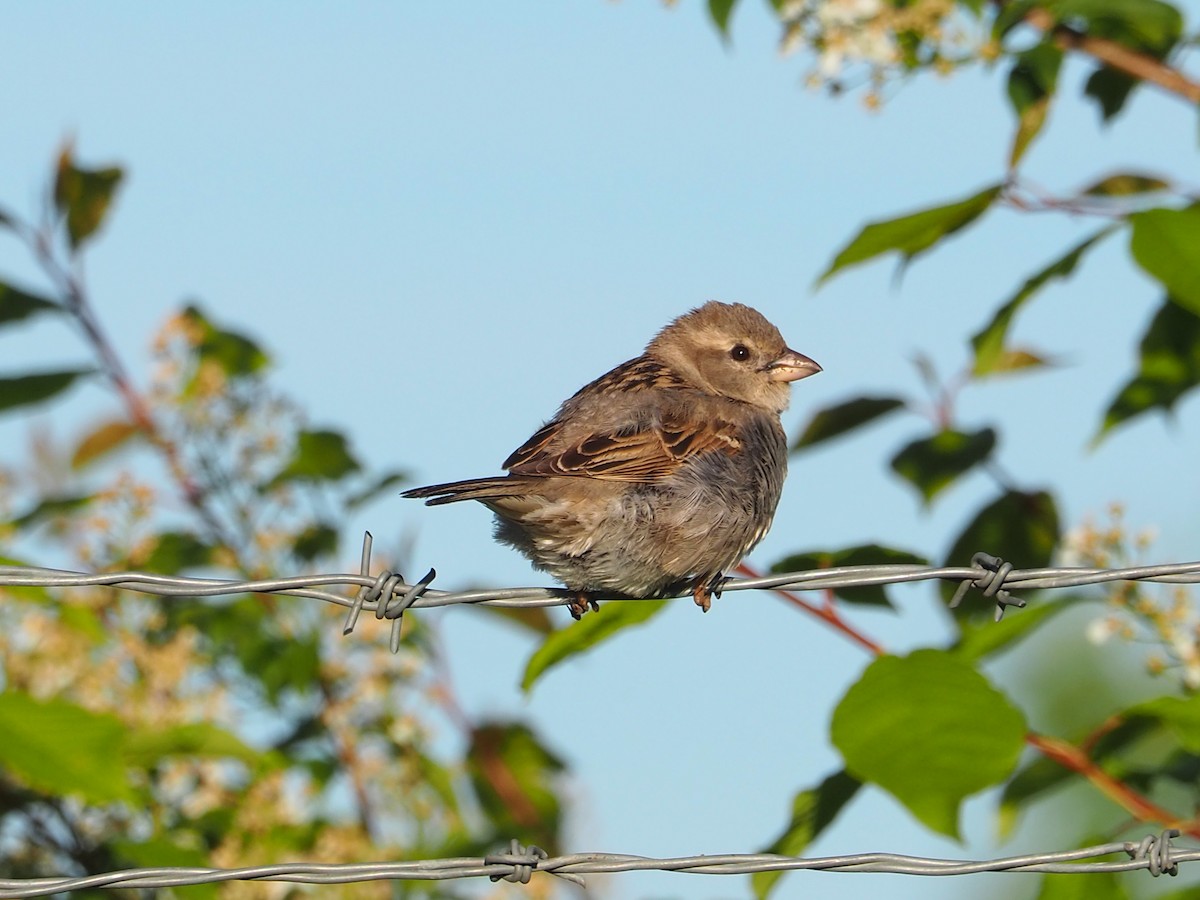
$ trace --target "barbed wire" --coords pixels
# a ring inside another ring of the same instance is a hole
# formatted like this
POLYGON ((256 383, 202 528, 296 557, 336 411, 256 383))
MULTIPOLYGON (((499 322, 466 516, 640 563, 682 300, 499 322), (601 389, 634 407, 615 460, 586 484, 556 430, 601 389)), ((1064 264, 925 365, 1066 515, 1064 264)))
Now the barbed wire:
MULTIPOLYGON (((38 896, 83 889, 158 888, 249 880, 314 884, 335 884, 377 880, 438 880, 481 877, 527 883, 535 870, 583 885, 582 875, 652 870, 721 875, 810 870, 946 876, 993 872, 1078 873, 1147 870, 1153 875, 1178 873, 1179 864, 1200 861, 1200 848, 1173 848, 1171 842, 1180 831, 1171 829, 1138 842, 1109 843, 1075 850, 1034 854, 983 861, 937 859, 876 852, 813 858, 765 854, 735 854, 661 858, 607 853, 581 853, 550 857, 543 849, 512 843, 508 852, 481 857, 352 864, 289 863, 242 868, 188 867, 137 868, 74 878, 0 879, 0 899, 38 896), (1126 854, 1127 860, 1093 861, 1114 854, 1126 854)), ((391 649, 398 650, 401 620, 405 610, 466 604, 528 609, 569 604, 576 596, 566 589, 529 587, 444 591, 430 588, 436 570, 411 583, 392 570, 370 575, 372 535, 364 535, 360 572, 249 580, 171 576, 140 572, 89 573, 32 566, 0 565, 0 586, 59 588, 106 586, 150 595, 203 597, 247 593, 265 593, 321 600, 349 609, 342 632, 350 634, 363 610, 392 622, 391 649), (338 586, 356 591, 351 597, 325 589, 338 586)), ((959 583, 951 605, 956 607, 974 587, 995 603, 997 619, 1009 607, 1026 605, 1009 591, 1077 587, 1117 581, 1200 584, 1200 562, 1107 569, 1084 567, 1048 567, 1022 570, 986 553, 976 553, 969 566, 936 567, 912 564, 845 566, 751 578, 726 578, 715 593, 748 589, 827 590, 939 580, 959 583)), ((599 600, 628 600, 632 598, 596 595, 599 600)))
POLYGON ((1152 876, 1178 874, 1180 864, 1200 861, 1200 847, 1176 848, 1171 844, 1180 831, 1172 828, 1139 841, 1113 842, 1074 850, 1024 855, 983 861, 930 858, 884 853, 871 853, 809 858, 771 854, 732 854, 661 858, 609 853, 580 853, 551 857, 544 850, 512 841, 508 851, 477 857, 354 864, 289 863, 230 869, 210 867, 159 867, 130 869, 73 878, 0 879, 0 900, 41 896, 73 890, 133 888, 148 889, 244 881, 334 884, 383 880, 429 881, 486 877, 493 881, 528 882, 535 870, 584 886, 582 875, 654 870, 713 875, 737 875, 804 870, 937 876, 966 875, 988 872, 1061 873, 1113 873, 1146 869, 1152 876), (1116 854, 1129 856, 1125 860, 1089 861, 1116 854))
MULTIPOLYGON (((400 573, 387 570, 371 576, 372 534, 365 532, 359 573, 323 574, 252 580, 221 579, 134 572, 88 573, 41 567, 0 565, 0 586, 59 588, 105 586, 152 595, 201 597, 247 593, 265 593, 322 600, 349 609, 342 633, 351 634, 363 610, 392 622, 391 650, 399 649, 401 620, 405 610, 465 604, 515 608, 537 608, 572 604, 577 595, 563 588, 525 587, 443 591, 430 588, 437 572, 432 568, 418 581, 409 584, 400 573), (358 589, 352 598, 322 589, 331 585, 358 589)), ((1200 583, 1200 561, 1109 569, 1065 566, 1021 569, 987 553, 975 553, 969 566, 931 566, 915 564, 862 565, 825 568, 752 578, 725 577, 713 594, 750 589, 827 590, 900 584, 934 580, 959 582, 951 606, 958 606, 973 587, 995 602, 997 621, 1009 606, 1024 607, 1025 601, 1011 595, 1012 590, 1058 589, 1122 581, 1169 583, 1200 583)), ((635 598, 595 593, 595 600, 627 601, 635 598)))

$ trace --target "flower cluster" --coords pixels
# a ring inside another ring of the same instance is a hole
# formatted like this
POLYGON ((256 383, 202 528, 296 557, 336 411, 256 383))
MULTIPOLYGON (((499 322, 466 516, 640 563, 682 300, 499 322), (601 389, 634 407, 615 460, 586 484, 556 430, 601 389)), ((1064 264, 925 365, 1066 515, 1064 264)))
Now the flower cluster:
MULTIPOLYGON (((1187 690, 1200 690, 1200 611, 1188 587, 1183 585, 1151 585, 1134 582, 1114 582, 1105 589, 1110 611, 1088 624, 1087 638, 1098 645, 1114 638, 1153 644, 1157 648, 1148 658, 1147 667, 1151 673, 1178 672, 1187 690)), ((1109 522, 1102 527, 1089 519, 1066 535, 1062 557, 1063 564, 1102 567, 1119 567, 1135 565, 1155 538, 1152 530, 1131 535, 1125 525, 1123 508, 1114 504, 1108 511, 1109 522)))
POLYGON ((838 91, 864 83, 869 85, 865 101, 870 107, 879 105, 882 87, 895 76, 919 68, 932 67, 944 74, 960 63, 981 57, 985 43, 953 0, 916 0, 903 4, 885 0, 785 0, 778 9, 783 29, 781 48, 785 54, 811 49, 817 60, 808 83, 838 91))

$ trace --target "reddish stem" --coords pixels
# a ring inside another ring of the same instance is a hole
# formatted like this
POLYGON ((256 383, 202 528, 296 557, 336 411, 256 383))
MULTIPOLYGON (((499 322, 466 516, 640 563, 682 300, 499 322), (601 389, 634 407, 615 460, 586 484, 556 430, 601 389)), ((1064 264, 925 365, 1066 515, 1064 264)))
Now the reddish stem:
POLYGON ((1025 15, 1025 21, 1048 34, 1060 49, 1079 51, 1112 68, 1142 81, 1148 82, 1193 104, 1200 104, 1200 84, 1189 79, 1177 69, 1146 53, 1141 53, 1113 40, 1089 35, 1063 24, 1058 23, 1056 17, 1046 9, 1034 8, 1025 15))
MULTIPOLYGON (((1192 837, 1200 837, 1200 820, 1185 821, 1164 808, 1159 806, 1111 776, 1089 758, 1088 751, 1101 736, 1121 723, 1117 716, 1106 721, 1088 737, 1082 748, 1061 740, 1032 733, 1026 735, 1026 743, 1057 763, 1085 778, 1099 790, 1141 821, 1157 822, 1164 827, 1175 827, 1192 837)), ((842 618, 828 595, 825 603, 819 606, 808 602, 793 592, 778 588, 773 591, 796 607, 825 622, 873 655, 878 656, 886 652, 882 645, 860 632, 842 618)), ((760 573, 745 563, 740 563, 736 570, 739 574, 753 578, 761 577, 760 573)))
POLYGON ((1026 742, 1048 758, 1083 776, 1104 794, 1142 822, 1155 822, 1166 828, 1178 828, 1190 837, 1200 837, 1200 823, 1181 819, 1173 813, 1154 803, 1111 776, 1089 758, 1083 750, 1068 742, 1030 732, 1026 737, 1026 742))
MULTIPOLYGON (((833 604, 828 602, 821 606, 813 605, 791 591, 775 588, 774 593, 813 616, 825 622, 873 655, 882 655, 886 652, 883 646, 856 629, 842 618, 833 604)), ((751 578, 762 577, 760 573, 743 562, 735 568, 738 573, 751 578)))
POLYGON ((59 261, 54 252, 54 243, 48 231, 33 234, 30 243, 43 269, 61 290, 64 306, 79 325, 101 364, 101 369, 119 396, 130 420, 162 454, 170 473, 190 507, 201 517, 213 537, 236 556, 239 542, 232 540, 211 508, 208 496, 189 474, 177 446, 162 433, 147 403, 135 386, 115 348, 103 330, 88 298, 86 290, 75 272, 59 261))

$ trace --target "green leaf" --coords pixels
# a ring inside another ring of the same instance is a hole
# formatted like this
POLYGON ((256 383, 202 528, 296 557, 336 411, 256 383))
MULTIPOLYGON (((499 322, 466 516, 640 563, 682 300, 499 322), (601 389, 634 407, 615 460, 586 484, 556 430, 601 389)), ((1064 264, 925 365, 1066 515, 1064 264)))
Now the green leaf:
POLYGON ((234 734, 204 721, 161 728, 141 728, 129 733, 124 750, 126 762, 141 769, 146 769, 159 765, 164 759, 175 756, 235 759, 254 767, 264 764, 270 755, 250 747, 234 734))
POLYGON ((0 412, 19 407, 43 402, 68 389, 77 379, 90 375, 95 370, 87 369, 77 369, 33 374, 0 379, 0 412))
POLYGON ((339 532, 337 528, 327 524, 318 522, 312 524, 302 531, 295 539, 293 543, 293 551, 297 558, 305 562, 311 562, 319 557, 332 555, 336 553, 339 541, 339 532))
POLYGON ((1134 172, 1118 172, 1100 179, 1080 192, 1081 196, 1115 197, 1124 197, 1169 190, 1171 186, 1169 182, 1156 176, 1134 172))
MULTIPOLYGON (((190 837, 194 843, 179 843, 167 838, 152 838, 142 841, 134 841, 119 839, 106 842, 119 859, 118 867, 133 867, 154 868, 167 866, 202 869, 210 863, 210 857, 192 831, 185 831, 177 826, 172 832, 172 837, 180 841, 188 841, 190 837)), ((173 888, 170 893, 185 900, 205 900, 218 897, 220 888, 216 884, 194 885, 185 887, 173 888)), ((91 896, 82 892, 82 896, 91 896)))
MULTIPOLYGON (((969 565, 974 553, 982 551, 999 557, 1019 568, 1035 568, 1048 566, 1059 538, 1059 520, 1055 501, 1049 493, 1009 490, 978 512, 955 541, 946 558, 945 565, 969 565)), ((979 620, 992 618, 994 608, 991 602, 978 596, 970 593, 954 613, 958 619, 979 620)), ((939 587, 944 600, 950 602, 957 587, 953 582, 942 582, 939 587)))
POLYGON ((303 694, 311 690, 320 677, 320 662, 319 639, 315 634, 294 637, 258 636, 247 635, 240 640, 238 651, 245 673, 261 683, 271 701, 277 701, 285 689, 303 694))
POLYGON ((359 470, 360 465, 350 452, 346 438, 342 433, 329 430, 310 431, 305 430, 298 433, 296 446, 291 458, 281 471, 270 483, 274 485, 288 481, 337 481, 359 470))
POLYGON ((1010 170, 1015 170, 1029 147, 1042 130, 1048 116, 1052 95, 1048 94, 1025 107, 1019 114, 1017 127, 1009 153, 1008 166, 1010 170))
POLYGON ((972 374, 977 378, 1004 371, 1005 344, 1013 319, 1028 300, 1049 281, 1059 278, 1066 278, 1072 274, 1085 253, 1115 230, 1117 226, 1108 226, 1098 231, 1074 247, 1065 255, 1026 280, 1016 294, 1000 307, 989 324, 971 339, 975 354, 975 360, 972 374))
POLYGON ((966 433, 947 428, 928 438, 913 441, 900 450, 891 461, 891 468, 919 491, 926 506, 940 492, 971 469, 988 459, 996 445, 996 432, 989 427, 976 432, 966 433))
POLYGON ((1024 808, 1053 790, 1080 776, 1045 756, 1037 756, 1013 776, 1004 787, 998 809, 999 833, 1004 837, 1010 835, 1017 825, 1019 814, 1024 808))
POLYGON ((1057 362, 1029 349, 1017 348, 1009 348, 1002 350, 994 361, 991 374, 998 375, 1004 375, 1036 368, 1053 367, 1057 362))
POLYGON ((974 668, 944 652, 927 649, 902 657, 886 655, 875 660, 841 700, 833 715, 830 738, 844 758, 847 771, 860 781, 875 783, 892 794, 929 828, 957 839, 959 804, 967 797, 1004 780, 1013 772, 1022 749, 1026 727, 1022 713, 974 668))
POLYGON ((986 212, 1001 191, 1003 185, 993 185, 961 201, 923 210, 894 219, 869 224, 847 245, 841 250, 818 280, 819 285, 841 269, 864 262, 891 251, 899 251, 905 264, 944 238, 960 230, 986 212))
POLYGON ((103 617, 103 613, 96 609, 79 603, 66 601, 58 604, 58 616, 61 623, 89 640, 94 645, 108 644, 111 640, 111 623, 103 617))
POLYGON ((1002 5, 996 12, 993 24, 993 36, 998 42, 1014 29, 1024 24, 1026 16, 1038 4, 1037 0, 1011 0, 1002 5))
MULTIPOLYGON (((1197 889, 1195 884, 1155 894, 1154 893, 1153 900, 1197 900, 1197 889)), ((1120 900, 1125 900, 1125 898, 1120 898, 1120 900)))
POLYGON ((141 434, 141 428, 125 420, 118 419, 105 422, 89 431, 79 442, 71 459, 72 468, 81 469, 125 445, 128 441, 141 434))
POLYGON ((960 636, 948 652, 967 662, 978 662, 998 652, 1010 649, 1045 623, 1069 606, 1081 601, 1082 597, 1075 595, 1067 595, 1044 601, 1040 601, 1018 611, 1013 611, 998 622, 990 621, 976 623, 968 620, 960 622, 960 636))
POLYGON ((1044 41, 1029 49, 1016 54, 1007 82, 1008 95, 1013 108, 1018 115, 1056 90, 1058 76, 1063 56, 1062 50, 1049 41, 1044 41))
MULTIPOLYGON (((856 794, 862 783, 843 770, 826 777, 817 787, 798 792, 793 800, 791 820, 783 832, 763 853, 777 854, 797 857, 802 856, 808 847, 836 818, 840 812, 856 794)), ((761 900, 769 895, 778 881, 787 872, 779 871, 756 872, 750 877, 755 896, 761 900)))
POLYGON ((270 598, 251 595, 229 600, 177 597, 164 607, 167 616, 164 632, 190 625, 203 637, 208 652, 219 661, 236 662, 249 682, 256 684, 273 703, 285 692, 294 691, 302 694, 311 690, 319 675, 319 636, 315 634, 280 633, 270 598))
POLYGON ((1122 111, 1134 89, 1140 85, 1141 81, 1103 64, 1095 69, 1085 84, 1084 94, 1094 100, 1098 105, 1103 123, 1109 122, 1122 111))
POLYGON ((1126 712, 1126 716, 1146 718, 1162 723, 1181 745, 1191 753, 1200 753, 1200 694, 1194 694, 1185 698, 1164 696, 1136 705, 1126 712))
POLYGON ((30 293, 14 287, 4 282, 0 282, 0 325, 13 324, 43 313, 60 313, 64 311, 62 306, 53 300, 30 293))
POLYGON ((817 411, 812 417, 801 434, 791 448, 794 452, 834 438, 906 406, 902 399, 890 397, 873 397, 863 396, 817 411))
POLYGON ((1097 872, 1082 876, 1077 873, 1052 873, 1043 875, 1037 900, 1128 900, 1129 895, 1115 872, 1097 872))
POLYGON ((74 165, 70 146, 64 148, 59 158, 54 191, 54 199, 57 210, 66 216, 67 232, 72 248, 76 249, 96 232, 103 222, 115 192, 123 176, 122 170, 114 166, 101 169, 82 169, 74 165))
POLYGON ((126 727, 113 715, 91 713, 76 705, 60 700, 40 701, 11 689, 0 695, 0 733, 5 737, 0 743, 0 768, 34 789, 57 796, 78 795, 91 804, 133 800, 134 794, 128 782, 121 755, 126 727))
POLYGON ((157 573, 171 575, 190 569, 194 569, 206 566, 212 561, 214 548, 196 535, 188 532, 165 532, 157 536, 156 544, 144 564, 146 570, 157 573))
POLYGON ((1132 229, 1130 247, 1133 257, 1146 272, 1163 284, 1175 302, 1200 316, 1200 203, 1183 209, 1153 209, 1131 215, 1132 229))
POLYGON ((1181 397, 1200 383, 1200 316, 1168 299, 1156 313, 1139 346, 1140 361, 1137 374, 1123 386, 1107 409, 1100 429, 1093 441, 1094 446, 1114 428, 1153 409, 1160 409, 1169 413, 1181 397))
POLYGON ((199 359, 217 364, 230 377, 244 377, 260 372, 270 363, 269 358, 257 343, 238 332, 219 328, 210 321, 197 306, 192 305, 185 308, 181 316, 199 330, 200 338, 195 348, 199 359))
POLYGON ((1058 21, 1091 36, 1114 41, 1140 53, 1147 53, 1161 59, 1172 50, 1183 33, 1183 18, 1176 7, 1160 0, 1049 0, 1042 4, 1058 21))
POLYGON ((528 692, 537 680, 549 669, 572 657, 584 652, 621 630, 644 623, 665 609, 666 601, 656 600, 640 600, 604 603, 598 612, 589 612, 579 621, 551 633, 527 661, 521 682, 522 691, 528 692))
POLYGON ((366 504, 394 486, 408 481, 410 476, 405 470, 392 470, 380 476, 368 486, 357 491, 345 499, 346 510, 354 510, 366 504))
POLYGON ((1010 101, 1018 117, 1018 127, 1010 154, 1009 167, 1015 168, 1030 144, 1040 131, 1046 118, 1050 102, 1056 90, 1058 74, 1063 56, 1062 50, 1049 41, 1045 41, 1017 55, 1009 74, 1007 87, 1010 101))
POLYGON ((727 40, 729 36, 729 26, 731 15, 737 3, 737 0, 708 0, 708 7, 710 16, 723 38, 727 40))
MULTIPOLYGON (((792 554, 771 566, 770 571, 775 574, 847 566, 878 565, 927 565, 929 560, 909 552, 875 544, 870 544, 829 551, 818 550, 792 554)), ((845 602, 893 607, 884 585, 865 586, 834 589, 834 595, 845 602)))
MULTIPOLYGON (((0 603, 13 599, 44 606, 59 606, 57 598, 44 587, 38 586, 16 586, 6 585, 0 588, 0 603)), ((32 563, 21 559, 0 555, 0 566, 31 567, 32 563)))
POLYGON ((46 520, 69 515, 91 503, 94 498, 89 495, 50 497, 39 502, 30 510, 13 520, 12 524, 23 529, 46 520))
POLYGON ((561 817, 561 808, 553 782, 565 767, 560 759, 543 747, 530 729, 521 723, 487 723, 473 730, 467 756, 468 773, 482 808, 496 833, 494 837, 502 839, 514 834, 522 835, 524 840, 542 847, 552 855, 558 852, 558 834, 561 817))
POLYGON ((542 607, 505 607, 481 605, 476 608, 481 615, 494 617, 515 625, 524 630, 544 636, 552 634, 556 629, 547 609, 542 607))

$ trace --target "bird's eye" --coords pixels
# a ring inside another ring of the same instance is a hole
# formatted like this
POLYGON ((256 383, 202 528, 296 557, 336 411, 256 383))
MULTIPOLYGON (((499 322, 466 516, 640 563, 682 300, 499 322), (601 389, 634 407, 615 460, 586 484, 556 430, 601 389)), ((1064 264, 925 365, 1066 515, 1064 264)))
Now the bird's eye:
POLYGON ((749 359, 751 355, 750 351, 744 344, 736 344, 730 351, 730 357, 736 361, 745 361, 749 359))

